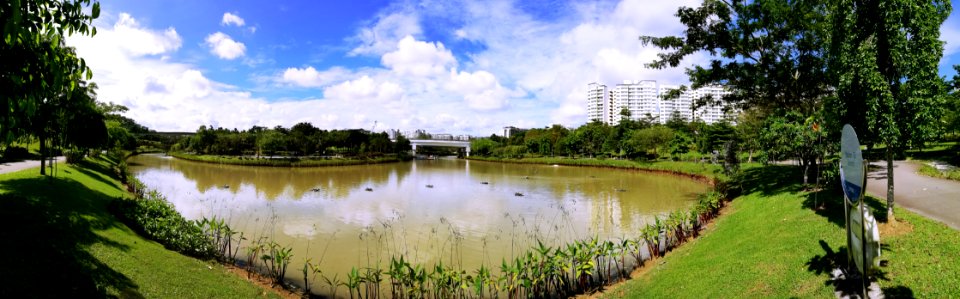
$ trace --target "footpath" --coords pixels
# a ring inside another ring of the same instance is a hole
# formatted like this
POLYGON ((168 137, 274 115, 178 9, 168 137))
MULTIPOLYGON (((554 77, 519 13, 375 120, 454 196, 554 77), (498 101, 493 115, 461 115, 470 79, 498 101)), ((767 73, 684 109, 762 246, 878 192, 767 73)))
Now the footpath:
MULTIPOLYGON (((18 171, 25 169, 34 168, 40 167, 40 160, 24 160, 26 161, 12 162, 8 162, 0 163, 0 174, 13 172, 18 171)), ((60 156, 55 159, 56 163, 65 163, 65 156, 60 156)))
MULTIPOLYGON (((960 230, 960 182, 956 181, 930 177, 919 174, 917 162, 901 161, 894 161, 894 204, 912 211, 924 216, 946 224, 955 229, 960 230)), ((871 170, 868 174, 867 193, 885 202, 887 191, 887 176, 888 172, 885 161, 874 161, 870 163, 871 170)))

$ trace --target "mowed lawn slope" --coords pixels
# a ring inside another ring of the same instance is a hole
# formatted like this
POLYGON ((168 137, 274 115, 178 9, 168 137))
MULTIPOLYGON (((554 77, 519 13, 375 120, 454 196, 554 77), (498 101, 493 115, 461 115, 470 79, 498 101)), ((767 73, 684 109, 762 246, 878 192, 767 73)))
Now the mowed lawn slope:
MULTIPOLYGON (((734 200, 722 216, 699 238, 670 253, 667 257, 657 260, 649 271, 621 285, 606 290, 602 297, 613 298, 770 298, 805 297, 825 298, 834 296, 835 287, 830 278, 830 270, 846 263, 842 194, 837 191, 803 192, 796 167, 769 166, 745 170, 747 180, 744 186, 744 195, 734 200), (824 208, 813 209, 815 201, 824 208)), ((884 224, 881 235, 882 259, 889 261, 877 276, 883 292, 890 297, 950 298, 960 297, 960 232, 902 209, 897 209, 899 221, 892 225, 884 224)), ((885 211, 880 201, 872 199, 867 201, 875 211, 885 211)))
POLYGON ((0 298, 83 298, 104 296, 126 298, 238 298, 275 297, 274 292, 261 289, 230 273, 218 263, 198 260, 167 250, 157 243, 143 238, 113 217, 107 210, 108 202, 125 194, 110 168, 110 162, 105 160, 88 160, 78 167, 59 163, 54 177, 41 177, 37 168, 0 175, 0 237, 4 244, 0 249, 0 298))

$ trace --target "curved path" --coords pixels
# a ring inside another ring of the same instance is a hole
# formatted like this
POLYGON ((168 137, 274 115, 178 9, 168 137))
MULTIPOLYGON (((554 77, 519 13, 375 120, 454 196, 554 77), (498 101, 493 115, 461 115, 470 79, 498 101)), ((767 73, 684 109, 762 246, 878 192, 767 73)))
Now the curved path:
MULTIPOLYGON (((0 174, 8 173, 18 171, 25 169, 34 168, 40 167, 40 160, 24 160, 26 161, 12 162, 6 162, 0 163, 0 174)), ((64 156, 60 156, 56 158, 57 163, 62 163, 66 160, 64 156)))
MULTIPOLYGON (((955 229, 960 230, 960 182, 950 180, 928 177, 918 173, 919 166, 915 162, 899 161, 894 161, 894 194, 895 204, 930 218, 941 222, 955 229)), ((875 161, 870 163, 872 171, 868 173, 867 194, 881 199, 885 202, 887 191, 887 170, 885 161, 875 161)))

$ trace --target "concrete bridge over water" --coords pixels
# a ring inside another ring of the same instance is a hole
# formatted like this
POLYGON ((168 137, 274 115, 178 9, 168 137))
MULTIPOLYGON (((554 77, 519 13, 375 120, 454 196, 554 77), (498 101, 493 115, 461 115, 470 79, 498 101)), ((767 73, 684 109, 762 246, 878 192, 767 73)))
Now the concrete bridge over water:
POLYGON ((418 147, 422 146, 441 147, 445 147, 464 148, 466 156, 469 156, 471 150, 469 141, 449 140, 442 140, 420 139, 409 139, 413 152, 413 154, 416 155, 418 147))

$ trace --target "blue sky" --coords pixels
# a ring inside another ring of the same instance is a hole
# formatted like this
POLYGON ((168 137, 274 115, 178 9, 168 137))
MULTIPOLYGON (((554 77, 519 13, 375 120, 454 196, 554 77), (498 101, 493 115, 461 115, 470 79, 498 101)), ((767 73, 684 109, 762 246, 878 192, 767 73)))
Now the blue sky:
MULTIPOLYGON (((146 0, 142 1, 102 1, 102 17, 96 21, 98 36, 68 38, 93 69, 100 99, 129 106, 128 116, 157 131, 194 131, 201 125, 245 129, 254 126, 289 126, 306 120, 322 128, 398 129, 404 131, 423 129, 436 133, 483 135, 500 132, 503 126, 541 127, 553 124, 577 126, 586 122, 585 100, 587 83, 598 82, 612 85, 625 80, 655 80, 669 84, 686 84, 683 68, 650 71, 641 65, 655 59, 656 49, 640 46, 637 35, 678 35, 683 29, 673 15, 679 5, 696 6, 699 1, 550 1, 283 1, 275 2, 230 1, 146 0)), ((955 11, 940 30, 947 43, 940 75, 953 76, 951 65, 960 64, 960 19, 955 11)), ((709 58, 700 53, 685 59, 683 66, 704 62, 709 58)))

